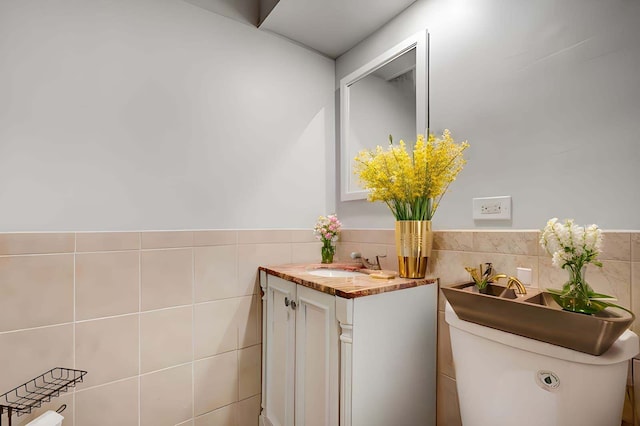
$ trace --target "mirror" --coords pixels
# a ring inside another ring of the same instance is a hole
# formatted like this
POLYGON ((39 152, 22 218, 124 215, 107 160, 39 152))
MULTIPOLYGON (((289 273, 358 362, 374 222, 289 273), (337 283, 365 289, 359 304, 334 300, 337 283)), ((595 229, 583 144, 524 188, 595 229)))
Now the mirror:
POLYGON ((428 123, 428 107, 427 103, 428 77, 427 69, 428 65, 428 31, 422 31, 402 42, 342 79, 340 84, 341 110, 341 129, 340 133, 341 145, 340 157, 341 187, 341 201, 365 199, 368 192, 359 185, 358 178, 353 172, 353 161, 358 152, 365 149, 373 149, 378 145, 385 146, 389 143, 388 136, 392 134, 394 142, 398 142, 402 139, 408 144, 415 143, 416 135, 425 133, 428 123))

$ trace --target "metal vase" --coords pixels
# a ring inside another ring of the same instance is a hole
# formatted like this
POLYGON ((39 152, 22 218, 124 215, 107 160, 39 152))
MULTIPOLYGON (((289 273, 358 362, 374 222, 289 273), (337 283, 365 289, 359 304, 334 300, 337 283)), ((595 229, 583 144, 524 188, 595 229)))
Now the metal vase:
POLYGON ((422 221, 410 221, 397 221, 395 229, 396 247, 398 259, 398 269, 400 277, 409 278, 424 278, 426 274, 428 258, 430 257, 433 243, 433 233, 431 229, 431 221, 426 220, 422 221))

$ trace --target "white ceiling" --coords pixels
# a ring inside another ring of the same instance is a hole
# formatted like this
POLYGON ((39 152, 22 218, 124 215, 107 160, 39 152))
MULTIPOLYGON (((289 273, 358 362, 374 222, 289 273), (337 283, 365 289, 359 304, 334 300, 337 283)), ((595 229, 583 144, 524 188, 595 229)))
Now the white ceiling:
POLYGON ((336 58, 353 47, 412 4, 416 0, 280 0, 263 22, 259 28, 271 31, 307 46, 331 58, 336 58))

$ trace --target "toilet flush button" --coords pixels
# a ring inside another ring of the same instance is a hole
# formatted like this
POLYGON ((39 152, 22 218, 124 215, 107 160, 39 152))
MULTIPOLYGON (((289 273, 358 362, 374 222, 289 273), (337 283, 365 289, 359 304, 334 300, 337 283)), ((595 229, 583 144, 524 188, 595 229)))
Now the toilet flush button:
POLYGON ((550 371, 544 370, 539 370, 536 375, 536 381, 541 388, 545 390, 552 391, 556 389, 560 386, 560 381, 558 376, 554 373, 550 371))

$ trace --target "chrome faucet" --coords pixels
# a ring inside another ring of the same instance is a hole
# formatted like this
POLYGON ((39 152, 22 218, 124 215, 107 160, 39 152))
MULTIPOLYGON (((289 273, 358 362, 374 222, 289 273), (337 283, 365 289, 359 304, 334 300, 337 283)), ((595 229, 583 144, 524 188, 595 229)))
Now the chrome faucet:
POLYGON ((350 256, 355 260, 360 260, 364 269, 377 270, 382 270, 380 263, 380 258, 385 258, 387 255, 376 255, 376 262, 372 263, 366 258, 362 257, 361 253, 357 252, 352 252, 350 256))
POLYGON ((524 295, 527 294, 526 288, 518 278, 512 276, 508 276, 504 274, 499 274, 492 277, 496 282, 500 279, 505 278, 507 279, 507 290, 514 286, 516 287, 516 293, 524 295))

